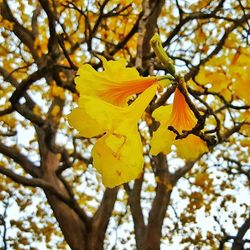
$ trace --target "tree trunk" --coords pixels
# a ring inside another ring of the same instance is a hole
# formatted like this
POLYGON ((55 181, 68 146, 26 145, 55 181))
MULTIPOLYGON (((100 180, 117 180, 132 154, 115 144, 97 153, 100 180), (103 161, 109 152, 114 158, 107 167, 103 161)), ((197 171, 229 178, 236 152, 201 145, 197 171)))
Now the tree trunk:
MULTIPOLYGON (((51 207, 53 211, 55 217, 58 222, 66 241, 72 250, 86 250, 87 248, 86 230, 86 226, 79 216, 70 206, 66 204, 56 196, 49 193, 49 192, 45 191, 46 196, 51 207)), ((43 178, 56 188, 58 191, 66 196, 70 197, 67 190, 62 182, 56 174, 57 169, 59 164, 59 160, 58 155, 54 154, 48 150, 43 163, 43 169, 44 173, 43 178)))
POLYGON ((91 221, 91 225, 88 231, 88 249, 91 250, 103 250, 104 248, 104 241, 107 228, 113 209, 116 200, 118 189, 119 188, 115 188, 111 189, 107 188, 104 193, 101 204, 93 217, 91 221))
POLYGON ((156 197, 153 203, 151 211, 150 211, 148 224, 146 234, 144 245, 141 249, 142 250, 156 250, 160 249, 160 242, 162 234, 161 231, 167 208, 169 204, 171 194, 171 190, 167 191, 166 185, 162 184, 161 184, 156 192, 156 197))

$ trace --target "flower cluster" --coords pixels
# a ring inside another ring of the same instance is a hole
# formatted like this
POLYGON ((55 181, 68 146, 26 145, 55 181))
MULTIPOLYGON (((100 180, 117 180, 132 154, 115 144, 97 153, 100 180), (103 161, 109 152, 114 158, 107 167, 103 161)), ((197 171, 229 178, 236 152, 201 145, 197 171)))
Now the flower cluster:
MULTIPOLYGON (((75 80, 77 89, 80 94, 78 105, 68 116, 68 120, 70 125, 78 130, 81 135, 88 138, 100 136, 92 149, 93 163, 94 166, 102 176, 103 184, 107 187, 111 188, 137 178, 142 172, 144 163, 143 152, 143 147, 138 129, 138 123, 145 110, 155 95, 158 89, 163 87, 166 82, 164 77, 141 77, 135 68, 126 68, 126 60, 114 61, 108 61, 102 57, 104 71, 98 72, 91 66, 87 64, 80 67, 75 80), (137 98, 134 97, 139 94, 137 98)), ((207 150, 205 143, 198 137, 191 135, 182 140, 175 140, 175 134, 167 129, 169 125, 173 126, 177 131, 188 130, 192 129, 196 123, 196 119, 190 109, 181 93, 176 89, 173 105, 163 106, 154 111, 153 116, 156 120, 160 122, 160 126, 156 132, 154 132, 151 144, 151 152, 154 156, 161 152, 168 154, 171 150, 171 145, 174 144, 177 148, 177 154, 189 160, 196 158, 207 150), (187 143, 188 151, 184 148, 187 143)))

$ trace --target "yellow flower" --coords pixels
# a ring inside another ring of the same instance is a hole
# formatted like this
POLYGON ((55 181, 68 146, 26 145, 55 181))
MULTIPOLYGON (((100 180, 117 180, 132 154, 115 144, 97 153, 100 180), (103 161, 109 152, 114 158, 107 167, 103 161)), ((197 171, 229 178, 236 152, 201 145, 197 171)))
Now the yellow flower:
POLYGON ((94 136, 103 135, 96 143, 92 150, 93 164, 102 176, 104 185, 110 188, 114 187, 138 177, 142 171, 144 162, 143 157, 143 150, 139 132, 138 131, 137 124, 144 111, 156 93, 158 86, 156 77, 140 77, 135 68, 125 68, 126 61, 109 61, 103 60, 104 71, 100 72, 95 71, 91 66, 87 64, 80 67, 75 82, 80 95, 78 102, 78 107, 73 110, 68 116, 69 124, 77 129, 82 136, 90 138, 94 136), (128 102, 133 95, 143 92, 130 106, 128 102))
POLYGON ((186 102, 185 98, 181 92, 176 88, 173 105, 164 106, 160 107, 153 112, 153 116, 156 120, 160 122, 160 126, 153 134, 151 145, 151 154, 156 155, 161 152, 167 154, 171 152, 172 145, 175 145, 177 149, 177 155, 188 160, 194 160, 200 156, 200 155, 208 150, 205 142, 198 137, 194 135, 190 134, 186 138, 179 140, 175 140, 176 134, 168 129, 168 126, 172 126, 181 134, 183 130, 191 130, 197 124, 197 120, 192 111, 186 102))
POLYGON ((119 106, 128 106, 128 101, 132 95, 141 93, 142 92, 153 84, 158 80, 157 77, 140 77, 138 71, 134 68, 126 68, 126 60, 114 61, 106 61, 106 59, 102 57, 102 61, 104 69, 105 70, 101 72, 97 72, 91 65, 87 64, 80 67, 77 74, 79 76, 75 78, 76 87, 82 97, 82 95, 94 96, 114 105, 119 106))
POLYGON ((92 152, 93 158, 93 163, 96 168, 102 175, 104 185, 111 188, 136 178, 140 175, 143 169, 144 160, 143 157, 143 148, 137 127, 137 123, 144 110, 152 99, 158 86, 153 86, 144 91, 132 105, 126 108, 122 108, 117 116, 116 125, 113 129, 113 131, 108 132, 101 138, 97 142, 94 147, 92 152))

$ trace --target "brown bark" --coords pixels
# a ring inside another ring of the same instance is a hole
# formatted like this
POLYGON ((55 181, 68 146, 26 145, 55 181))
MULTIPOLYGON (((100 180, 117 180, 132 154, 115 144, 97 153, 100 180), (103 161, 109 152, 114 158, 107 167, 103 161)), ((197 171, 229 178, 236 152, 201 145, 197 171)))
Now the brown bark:
POLYGON ((160 242, 162 234, 161 231, 167 208, 169 204, 171 194, 171 190, 167 191, 166 187, 163 183, 157 187, 156 193, 156 197, 153 204, 149 217, 149 221, 146 234, 146 239, 144 245, 141 249, 154 250, 160 249, 160 242))
POLYGON ((83 250, 87 249, 87 238, 88 216, 82 216, 84 213, 74 199, 74 195, 71 189, 63 178, 63 177, 57 174, 59 166, 61 155, 51 151, 56 149, 55 144, 55 136, 58 126, 58 120, 54 119, 51 113, 54 105, 58 105, 63 106, 63 102, 59 99, 54 99, 48 112, 48 123, 46 128, 43 128, 36 126, 36 130, 38 138, 40 155, 41 155, 41 162, 40 162, 42 174, 42 178, 48 182, 52 186, 57 190, 57 192, 68 198, 68 200, 71 202, 67 203, 59 197, 55 195, 47 190, 44 190, 47 198, 48 202, 52 209, 55 217, 58 222, 65 239, 68 244, 72 250, 83 250))
MULTIPOLYGON (((156 196, 153 202, 152 208, 150 211, 149 216, 148 225, 145 225, 141 209, 140 200, 140 196, 142 181, 136 181, 133 190, 129 194, 129 201, 135 229, 137 249, 143 250, 148 249, 153 249, 155 250, 160 248, 161 230, 167 207, 169 203, 171 191, 166 188, 166 180, 170 183, 170 176, 168 173, 166 158, 159 156, 160 161, 156 161, 156 169, 163 169, 163 171, 158 172, 157 175, 161 180, 156 189, 156 196)), ((147 56, 150 52, 150 39, 157 30, 157 20, 160 14, 162 8, 165 2, 164 0, 159 0, 155 1, 151 0, 143 0, 143 16, 139 24, 139 31, 137 47, 136 68, 143 69, 142 72, 148 74, 149 68, 149 62, 146 60, 147 56)))
POLYGON ((91 226, 88 232, 88 249, 95 250, 100 250, 104 249, 104 240, 106 231, 116 199, 118 190, 118 188, 109 189, 107 188, 104 193, 101 204, 93 217, 91 221, 91 226))
POLYGON ((143 8, 143 14, 142 18, 139 23, 138 36, 137 49, 136 64, 135 62, 136 67, 146 69, 148 69, 148 63, 145 59, 147 55, 150 51, 150 46, 149 42, 154 33, 156 32, 157 22, 158 17, 165 2, 164 0, 144 0, 142 4, 143 8))
POLYGON ((159 180, 157 184, 156 190, 156 194, 149 215, 147 229, 145 233, 145 239, 143 247, 140 249, 155 250, 160 249, 161 230, 162 230, 163 221, 165 217, 166 211, 170 201, 170 197, 172 192, 172 188, 173 184, 172 177, 168 170, 168 164, 166 158, 163 154, 159 154, 155 159, 155 173, 159 180))
POLYGON ((172 187, 174 186, 176 178, 168 172, 168 165, 166 159, 163 154, 161 154, 154 158, 154 163, 155 173, 159 180, 155 191, 156 195, 153 202, 152 207, 149 213, 148 223, 146 226, 145 224, 140 203, 141 199, 140 195, 141 193, 141 186, 143 181, 143 177, 135 181, 133 189, 130 189, 127 184, 125 187, 127 192, 129 196, 129 203, 133 219, 135 231, 136 239, 136 245, 138 250, 156 250, 160 248, 161 231, 167 208, 169 204, 172 191, 172 187))
POLYGON ((44 134, 39 128, 37 130, 40 140, 40 152, 42 156, 41 165, 42 166, 43 178, 55 188, 60 193, 72 200, 72 205, 66 203, 61 199, 48 191, 45 191, 46 196, 65 238, 72 250, 99 250, 103 249, 106 230, 107 228, 116 199, 118 188, 110 189, 106 189, 99 207, 91 220, 84 213, 78 206, 70 189, 66 182, 62 178, 58 176, 57 172, 60 160, 59 155, 52 152, 48 149, 45 141, 44 134))
POLYGON ((129 200, 128 200, 130 207, 134 223, 135 234, 136 242, 137 249, 141 249, 144 243, 144 237, 146 229, 146 226, 144 221, 144 217, 142 212, 141 201, 141 192, 143 180, 143 176, 140 176, 142 177, 136 180, 135 181, 133 189, 130 189, 128 185, 125 185, 125 188, 129 196, 129 200))
MULTIPOLYGON (((53 211, 54 215, 58 222, 65 238, 71 249, 76 250, 83 250, 87 249, 86 246, 86 226, 79 216, 70 206, 66 204, 57 197, 46 191, 45 192, 46 196, 51 207, 53 211)), ((48 151, 43 161, 44 179, 46 180, 58 190, 58 192, 62 193, 67 196, 69 196, 69 194, 61 180, 60 180, 56 174, 57 169, 59 164, 59 160, 58 155, 52 153, 52 152, 48 151)))

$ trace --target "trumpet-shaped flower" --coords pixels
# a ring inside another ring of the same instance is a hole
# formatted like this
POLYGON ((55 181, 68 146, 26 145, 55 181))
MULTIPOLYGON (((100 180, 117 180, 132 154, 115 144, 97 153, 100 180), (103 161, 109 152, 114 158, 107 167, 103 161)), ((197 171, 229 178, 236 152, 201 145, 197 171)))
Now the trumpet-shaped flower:
POLYGON ((134 179, 138 177, 142 171, 143 167, 143 150, 139 132, 138 131, 137 124, 144 111, 156 93, 158 86, 156 77, 140 77, 136 69, 125 67, 125 61, 107 61, 103 59, 104 71, 100 72, 95 71, 90 65, 83 65, 79 70, 75 82, 80 95, 78 102, 78 107, 71 112, 68 117, 70 125, 77 129, 82 136, 90 138, 94 136, 103 135, 96 143, 92 150, 93 164, 102 176, 104 185, 111 188, 134 179), (128 102, 133 95, 143 92, 130 106, 128 102))
POLYGON ((190 134, 185 139, 175 140, 176 134, 168 129, 168 126, 172 126, 181 134, 183 130, 189 130, 193 129, 197 122, 197 120, 192 111, 188 105, 182 93, 176 88, 173 105, 162 106, 157 109, 153 112, 153 116, 156 120, 160 122, 160 126, 153 134, 151 145, 151 154, 156 155, 161 152, 167 154, 171 152, 172 145, 175 145, 177 149, 177 155, 188 160, 193 160, 199 157, 200 155, 208 150, 205 142, 197 136, 190 134))
POLYGON ((123 60, 117 61, 108 61, 102 57, 104 71, 98 73, 91 65, 87 64, 80 67, 77 74, 78 75, 75 79, 76 87, 80 94, 80 96, 86 95, 89 96, 94 96, 102 100, 112 104, 116 106, 128 106, 128 101, 134 94, 138 94, 142 92, 153 84, 157 81, 157 77, 140 77, 138 71, 134 68, 126 68, 126 61, 122 59, 123 60))
POLYGON ((153 97, 158 86, 153 86, 144 91, 128 108, 122 108, 117 115, 116 125, 113 130, 109 132, 99 139, 95 145, 92 152, 93 156, 93 162, 95 167, 102 175, 104 185, 108 187, 113 187, 129 181, 138 177, 142 171, 144 162, 143 155, 143 148, 137 126, 138 120, 153 97))

